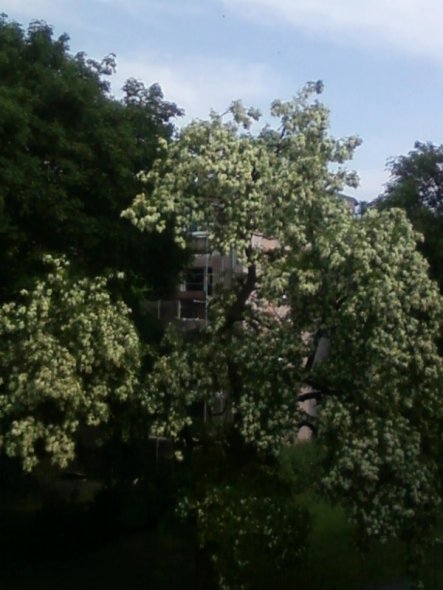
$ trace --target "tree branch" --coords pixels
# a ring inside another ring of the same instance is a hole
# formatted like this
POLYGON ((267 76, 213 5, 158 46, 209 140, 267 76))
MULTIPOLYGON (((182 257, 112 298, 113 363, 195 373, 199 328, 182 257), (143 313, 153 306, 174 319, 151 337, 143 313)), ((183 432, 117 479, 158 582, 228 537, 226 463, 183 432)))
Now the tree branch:
POLYGON ((308 419, 303 419, 298 425, 299 430, 304 426, 308 427, 313 433, 313 434, 317 434, 318 429, 316 425, 310 420, 308 419))
POLYGON ((318 401, 316 402, 320 402, 323 395, 323 393, 319 390, 314 390, 303 394, 299 394, 298 398, 296 399, 300 402, 302 402, 312 400, 312 399, 318 401))
MULTIPOLYGON (((257 278, 256 265, 252 263, 248 266, 247 277, 241 282, 241 287, 237 294, 236 299, 231 306, 227 309, 226 314, 225 329, 227 330, 231 328, 237 321, 241 321, 243 319, 245 306, 247 301, 255 288, 257 278)), ((249 260, 252 252, 252 248, 248 248, 247 254, 249 260)))

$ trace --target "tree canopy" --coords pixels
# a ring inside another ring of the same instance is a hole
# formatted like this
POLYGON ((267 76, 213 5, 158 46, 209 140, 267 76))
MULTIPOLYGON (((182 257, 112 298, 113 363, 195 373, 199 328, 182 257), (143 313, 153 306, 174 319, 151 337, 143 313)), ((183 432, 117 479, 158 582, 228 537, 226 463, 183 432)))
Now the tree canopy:
POLYGON ((248 588, 265 581, 264 571, 253 564, 270 556, 281 573, 300 560, 310 522, 296 500, 304 485, 343 506, 358 528, 361 542, 400 536, 418 549, 429 532, 442 496, 442 361, 437 344, 441 335, 443 299, 428 275, 429 265, 416 249, 417 229, 425 234, 424 250, 434 275, 440 280, 441 148, 419 144, 413 153, 392 163, 393 179, 379 208, 356 218, 338 195, 358 179, 346 166, 360 140, 354 137, 337 140, 329 135, 329 113, 317 96, 323 91, 321 82, 309 83, 292 101, 273 101, 268 122, 256 133, 261 112, 235 101, 223 115, 212 112, 208 121, 195 121, 175 132, 170 121, 182 111, 164 100, 158 85, 148 88, 133 78, 125 83, 123 100, 112 98, 106 78, 116 66, 112 54, 99 63, 82 54, 70 55, 66 35, 54 40, 51 28, 37 21, 26 30, 2 17, 0 27, 0 257, 0 451, 30 471, 43 460, 64 468, 74 458, 80 434, 91 427, 103 437, 143 425, 144 440, 157 436, 175 445, 175 456, 182 464, 190 492, 182 494, 179 511, 194 515, 200 547, 210 552, 222 587, 248 588), (139 315, 145 297, 168 293, 185 258, 190 228, 206 231, 210 247, 221 254, 235 253, 241 269, 228 285, 216 284, 208 308, 208 322, 193 332, 171 324, 159 345, 145 342, 139 315), (315 440, 316 481, 303 469, 288 476, 282 455, 296 446, 300 426, 309 426, 315 440), (327 339, 331 352, 321 364, 312 362, 320 339, 327 339), (316 416, 303 412, 299 395, 318 401, 316 416), (202 407, 213 420, 202 420, 202 407), (214 411, 222 399, 222 412, 214 411))
POLYGON ((137 288, 151 293, 164 294, 172 289, 181 261, 168 236, 142 235, 120 218, 120 213, 131 201, 139 185, 136 174, 141 168, 149 168, 155 156, 159 137, 168 140, 172 132, 171 119, 182 113, 175 105, 164 100, 158 85, 147 87, 133 78, 125 83, 123 100, 113 99, 107 78, 117 66, 112 54, 97 62, 80 53, 74 56, 69 53, 68 36, 54 38, 51 27, 40 21, 31 23, 26 31, 3 16, 0 21, 0 203, 0 297, 5 301, 22 287, 29 286, 42 269, 39 262, 43 253, 65 254, 80 271, 92 275, 111 269, 125 270, 132 281, 132 293, 137 288))
POLYGON ((440 455, 442 363, 436 345, 441 325, 442 300, 429 276, 427 263, 416 251, 416 234, 402 212, 370 212, 362 218, 354 217, 336 194, 357 179, 342 166, 359 142, 355 137, 337 141, 328 135, 328 111, 312 96, 321 91, 320 83, 308 85, 292 102, 274 101, 270 110, 278 125, 266 125, 258 135, 247 129, 260 114, 235 102, 223 117, 213 113, 209 121, 195 121, 180 131, 173 143, 162 142, 162 156, 144 176, 146 188, 123 214, 140 229, 162 231, 173 218, 177 244, 185 245, 189 228, 206 229, 213 249, 226 254, 233 248, 245 268, 232 287, 216 289, 209 306, 209 325, 193 336, 171 330, 167 335, 163 353, 156 356, 146 389, 147 410, 154 416, 153 432, 181 439, 185 452, 191 442, 182 436, 194 422, 194 438, 199 431, 190 411, 199 400, 210 405, 216 392, 224 392, 235 418, 229 428, 212 433, 232 449, 233 440, 263 460, 278 455, 282 447, 295 440, 300 424, 309 423, 323 445, 321 491, 345 506, 365 539, 379 538, 423 532, 441 498, 440 455), (321 402, 317 418, 303 415, 298 406, 298 395, 305 384, 313 386, 321 402), (328 360, 317 366, 307 362, 320 335, 329 338, 331 351, 328 360), (273 248, 263 247, 263 237, 274 239, 273 248))
POLYGON ((436 146, 430 143, 416 142, 414 149, 406 156, 401 156, 391 161, 390 166, 391 177, 384 194, 377 200, 377 206, 381 209, 396 207, 404 209, 413 226, 424 236, 424 240, 419 244, 419 248, 430 264, 432 276, 438 281, 441 292, 443 288, 443 153, 443 146, 436 146))
MULTIPOLYGON (((78 434, 82 428, 103 425, 111 429, 123 429, 116 418, 116 408, 130 400, 133 404, 137 393, 141 355, 139 337, 129 316, 130 310, 121 302, 112 302, 105 278, 70 280, 68 262, 46 256, 46 264, 50 267, 45 279, 39 281, 30 292, 23 290, 18 301, 3 304, 0 309, 0 448, 7 456, 19 459, 25 470, 30 471, 43 459, 49 458, 54 465, 65 468, 75 457, 78 434)), ((102 428, 102 437, 107 430, 102 428)))

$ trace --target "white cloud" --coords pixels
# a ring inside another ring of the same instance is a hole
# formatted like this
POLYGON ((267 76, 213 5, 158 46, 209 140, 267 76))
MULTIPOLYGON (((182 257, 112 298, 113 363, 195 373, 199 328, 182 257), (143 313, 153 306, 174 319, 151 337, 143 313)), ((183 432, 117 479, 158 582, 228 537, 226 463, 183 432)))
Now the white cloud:
POLYGON ((350 41, 354 44, 361 44, 386 48, 396 48, 409 54, 423 55, 440 60, 443 60, 443 37, 441 30, 443 19, 443 2, 438 0, 256 0, 221 0, 225 6, 237 12, 244 17, 270 23, 284 23, 305 31, 329 37, 334 36, 339 41, 350 41))
POLYGON ((139 19, 150 21, 175 16, 213 14, 214 8, 219 6, 221 11, 231 10, 241 17, 271 24, 276 23, 294 27, 305 32, 341 42, 387 49, 396 49, 409 54, 426 56, 443 61, 443 37, 441 30, 443 19, 443 0, 180 0, 3 0, 1 10, 16 18, 45 18, 51 21, 62 17, 67 22, 92 5, 108 10, 121 11, 139 19))
POLYGON ((180 61, 148 55, 149 56, 131 59, 119 56, 117 72, 112 81, 113 90, 117 94, 126 79, 132 77, 142 80, 146 85, 156 82, 160 84, 167 100, 175 102, 186 111, 187 119, 197 117, 206 118, 211 108, 217 111, 224 111, 234 99, 240 98, 250 105, 259 106, 262 101, 269 102, 268 92, 276 87, 275 77, 266 67, 259 63, 250 63, 239 60, 230 60, 222 58, 184 58, 180 61))

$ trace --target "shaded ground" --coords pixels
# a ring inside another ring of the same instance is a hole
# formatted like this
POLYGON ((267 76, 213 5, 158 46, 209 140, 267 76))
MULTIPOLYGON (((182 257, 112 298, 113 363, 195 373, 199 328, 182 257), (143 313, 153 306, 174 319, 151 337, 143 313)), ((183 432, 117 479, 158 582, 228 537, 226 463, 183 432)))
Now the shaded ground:
MULTIPOLYGON (((0 590, 190 590, 196 588, 194 541, 191 530, 182 527, 170 518, 164 518, 161 525, 143 530, 120 527, 109 521, 109 514, 102 514, 78 507, 59 510, 0 510, 0 590)), ((352 530, 341 511, 322 504, 311 505, 314 515, 314 525, 305 569, 288 575, 288 589, 307 590, 409 590, 400 545, 396 543, 376 546, 365 558, 361 558, 353 545, 352 530)), ((441 590, 443 586, 443 546, 429 556, 424 576, 425 590, 441 590)))
POLYGON ((193 588, 193 545, 184 543, 185 532, 171 527, 167 530, 141 531, 123 531, 99 530, 94 526, 89 526, 84 515, 73 515, 74 520, 63 515, 62 522, 51 522, 45 527, 32 514, 16 516, 13 527, 11 523, 11 514, 6 520, 3 514, 0 549, 0 590, 142 590, 183 590, 193 588))

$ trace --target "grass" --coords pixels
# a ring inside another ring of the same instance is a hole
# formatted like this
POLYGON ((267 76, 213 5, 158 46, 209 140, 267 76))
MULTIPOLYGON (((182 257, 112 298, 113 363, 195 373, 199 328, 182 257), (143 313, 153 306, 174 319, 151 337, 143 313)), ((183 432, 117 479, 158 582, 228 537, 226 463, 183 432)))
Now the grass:
POLYGON ((367 555, 363 557, 356 547, 353 529, 347 521, 343 511, 323 503, 316 503, 310 508, 313 515, 313 528, 309 545, 308 560, 308 573, 305 586, 306 590, 354 590, 377 582, 384 583, 405 578, 402 566, 400 544, 392 543, 382 546, 378 545, 367 555))
MULTIPOLYGON (((304 503, 310 510, 313 517, 313 525, 306 562, 307 568, 302 583, 303 590, 352 590, 405 589, 409 587, 405 557, 403 545, 397 541, 391 541, 387 543, 375 543, 369 552, 362 556, 356 547, 353 527, 349 524, 342 510, 324 503, 305 499, 304 503)), ((443 586, 443 543, 428 554, 422 575, 426 590, 441 590, 443 586)), ((443 539, 443 521, 436 531, 436 535, 443 539)))

